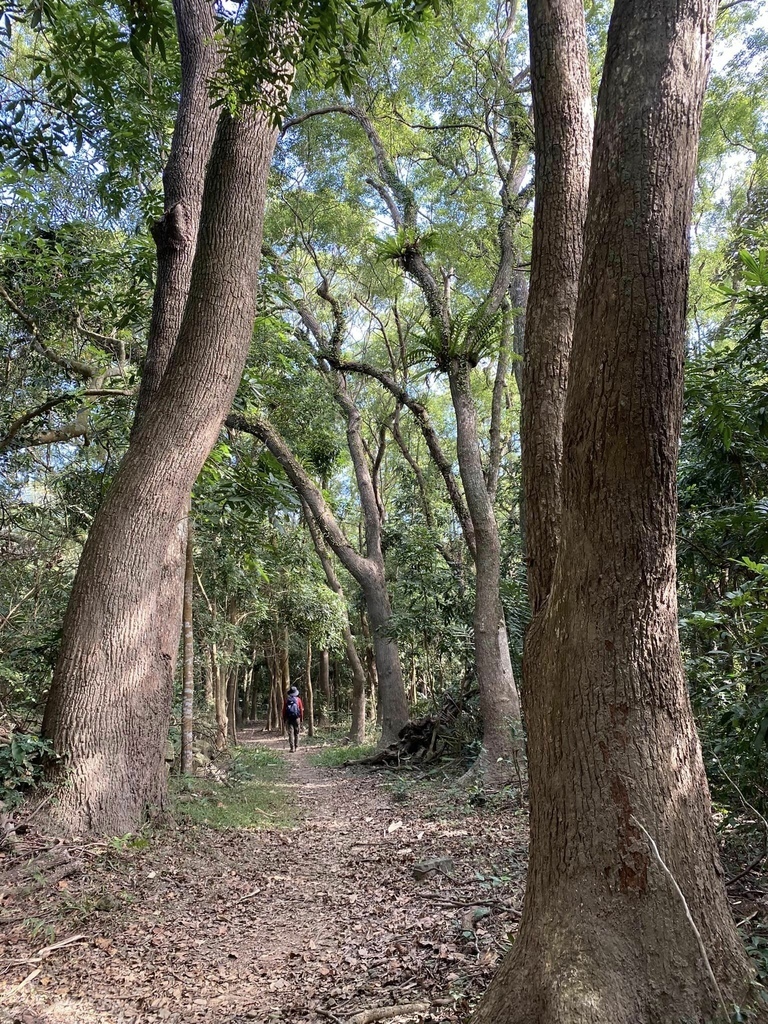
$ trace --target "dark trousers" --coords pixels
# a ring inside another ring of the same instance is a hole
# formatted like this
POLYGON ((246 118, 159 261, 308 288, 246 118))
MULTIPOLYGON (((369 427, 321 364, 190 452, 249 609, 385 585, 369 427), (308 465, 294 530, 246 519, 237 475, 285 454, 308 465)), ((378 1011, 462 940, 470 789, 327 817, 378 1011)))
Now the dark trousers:
POLYGON ((289 718, 285 723, 288 735, 289 745, 291 751, 295 750, 298 746, 299 742, 300 720, 291 721, 289 718))

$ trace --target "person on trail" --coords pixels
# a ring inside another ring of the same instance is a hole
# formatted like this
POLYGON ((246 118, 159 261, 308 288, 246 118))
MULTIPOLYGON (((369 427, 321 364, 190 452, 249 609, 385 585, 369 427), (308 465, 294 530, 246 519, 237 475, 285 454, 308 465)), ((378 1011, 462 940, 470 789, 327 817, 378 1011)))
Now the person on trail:
POLYGON ((304 707, 297 688, 292 685, 286 696, 283 708, 283 721, 287 727, 290 751, 295 751, 299 743, 299 733, 304 714, 304 707))

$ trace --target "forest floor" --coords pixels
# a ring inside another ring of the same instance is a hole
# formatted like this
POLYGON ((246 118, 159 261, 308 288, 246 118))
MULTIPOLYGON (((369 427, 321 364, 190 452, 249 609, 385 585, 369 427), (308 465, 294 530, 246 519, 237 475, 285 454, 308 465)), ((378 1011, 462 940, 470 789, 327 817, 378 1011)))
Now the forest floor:
MULTIPOLYGON (((24 896, 19 883, 4 886, 0 857, 0 891, 7 890, 0 908, 0 1022, 18 1024, 122 1024, 159 1021, 214 1024, 327 1022, 365 1024, 368 1009, 406 1007, 389 1021, 458 1024, 487 984, 519 921, 525 867, 527 830, 525 814, 509 799, 478 809, 446 782, 394 783, 392 773, 317 767, 316 748, 304 746, 290 755, 284 741, 251 731, 242 738, 274 772, 250 809, 264 826, 205 824, 184 815, 176 827, 100 843, 70 843, 65 866, 49 872, 54 881, 24 896), (433 858, 449 858, 452 864, 417 881, 413 868, 433 858)), ((13 863, 52 843, 29 830, 13 863)), ((206 803, 223 817, 234 792, 206 803)), ((181 794, 181 808, 197 799, 194 791, 181 794)))

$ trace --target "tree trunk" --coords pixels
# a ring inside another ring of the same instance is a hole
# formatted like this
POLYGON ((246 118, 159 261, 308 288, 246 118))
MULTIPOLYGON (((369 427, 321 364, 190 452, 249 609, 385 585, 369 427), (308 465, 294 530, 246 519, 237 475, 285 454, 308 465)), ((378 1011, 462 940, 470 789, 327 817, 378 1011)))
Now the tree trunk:
POLYGON ((480 457, 476 411, 470 388, 470 369, 466 359, 454 359, 450 367, 449 379, 457 423, 457 449, 461 476, 474 529, 476 549, 476 594, 473 620, 476 666, 483 726, 483 750, 478 767, 483 771, 485 785, 491 789, 498 789, 516 779, 513 766, 523 746, 519 698, 512 671, 505 621, 500 597, 501 555, 499 532, 480 457))
POLYGON ((269 684, 266 727, 266 732, 272 732, 276 724, 274 703, 276 663, 273 656, 267 654, 267 662, 269 677, 269 684))
POLYGON ((309 737, 314 737, 314 697, 311 674, 311 667, 312 651, 311 642, 308 638, 306 650, 305 685, 306 705, 307 733, 309 737))
POLYGON ((254 668, 252 673, 250 697, 249 714, 248 716, 250 721, 255 724, 257 720, 258 706, 259 679, 261 672, 261 666, 254 668))
POLYGON ((141 421, 158 390, 179 334, 189 291, 195 250, 201 215, 206 166, 210 157, 218 120, 218 110, 211 102, 210 85, 221 63, 221 50, 213 41, 216 29, 213 7, 208 0, 173 0, 181 59, 181 87, 177 114, 169 158, 163 172, 164 216, 151 228, 157 251, 157 271, 151 320, 136 410, 136 425, 141 421))
POLYGON ((535 203, 530 287, 526 315, 521 424, 524 501, 537 511, 526 517, 526 546, 529 598, 535 615, 550 589, 559 539, 561 493, 562 428, 583 245, 593 133, 591 80, 582 0, 529 0, 529 23, 535 135, 535 203))
MULTIPOLYGON (((173 0, 181 58, 181 86, 178 109, 169 158, 163 173, 164 216, 151 228, 157 251, 157 269, 152 312, 132 434, 134 436, 156 394, 178 337, 188 296, 202 208, 206 166, 210 158, 219 112, 211 103, 210 85, 221 63, 221 50, 213 41, 217 24, 210 0, 173 0)), ((154 616, 160 664, 174 677, 182 622, 182 602, 188 517, 182 511, 182 502, 175 528, 168 538, 154 606, 154 616)), ((163 692, 165 682, 162 673, 157 678, 158 695, 163 692)))
POLYGON ((76 832, 103 831, 119 834, 135 829, 149 808, 166 803, 166 783, 163 760, 173 683, 171 658, 159 649, 155 610, 167 548, 197 475, 216 440, 224 415, 231 404, 251 341, 267 179, 276 133, 265 114, 246 112, 237 121, 225 110, 221 115, 208 169, 192 283, 179 337, 157 394, 139 423, 127 453, 94 523, 81 559, 64 623, 61 646, 44 720, 44 733, 64 759, 57 771, 64 784, 52 812, 62 826, 76 832))
POLYGON ((676 464, 680 429, 690 217, 700 115, 717 5, 713 0, 615 0, 598 107, 583 260, 564 421, 560 539, 551 590, 531 628, 524 695, 529 741, 531 840, 528 880, 520 935, 475 1016, 477 1024, 673 1024, 728 1019, 721 998, 741 1004, 748 992, 749 968, 726 901, 703 763, 686 688, 678 641, 675 560, 676 464), (680 895, 658 863, 645 830, 654 839, 686 902, 707 956, 706 961, 680 895))
POLYGON ((183 642, 184 646, 183 665, 181 741, 181 772, 188 775, 192 769, 194 682, 193 602, 194 567, 192 525, 188 520, 187 531, 183 609, 183 642))
POLYGON ((385 581, 379 577, 363 588, 371 628, 381 717, 381 745, 385 746, 395 741, 402 726, 409 720, 409 710, 402 679, 398 648, 396 643, 387 634, 392 614, 385 581))
POLYGON ((329 711, 331 703, 330 672, 330 659, 328 649, 321 650, 318 674, 318 685, 322 698, 322 710, 319 722, 320 727, 326 728, 330 725, 329 711))
POLYGON ((215 644, 208 648, 204 664, 204 695, 205 705, 207 709, 212 708, 214 701, 214 677, 215 655, 215 644))
POLYGON ((238 745, 237 720, 238 686, 239 670, 236 666, 230 669, 227 676, 226 697, 227 735, 230 742, 234 745, 238 745))
POLYGON ((236 725, 238 729, 242 729, 245 719, 245 709, 247 702, 249 693, 251 674, 251 666, 244 670, 242 679, 238 685, 236 697, 236 725))
POLYGON ((282 715, 282 708, 286 695, 292 684, 290 676, 290 661, 288 643, 289 643, 287 626, 284 630, 284 636, 283 645, 279 652, 280 668, 280 688, 278 694, 279 723, 279 728, 281 735, 285 735, 285 725, 282 715))
POLYGON ((344 629, 345 645, 348 659, 352 672, 352 693, 351 724, 349 738, 353 744, 360 745, 365 742, 366 708, 366 678, 362 663, 359 657, 352 632, 348 620, 344 629))
POLYGON ((217 728, 216 747, 219 751, 225 749, 227 744, 227 677, 214 653, 215 662, 214 675, 214 702, 217 728))

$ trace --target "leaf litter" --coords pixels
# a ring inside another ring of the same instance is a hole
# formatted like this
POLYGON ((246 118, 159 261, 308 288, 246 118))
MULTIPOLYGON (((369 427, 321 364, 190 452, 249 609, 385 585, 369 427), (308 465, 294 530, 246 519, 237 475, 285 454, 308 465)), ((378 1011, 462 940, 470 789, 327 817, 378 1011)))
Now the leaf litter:
MULTIPOLYGON (((520 917, 527 839, 526 817, 510 804, 476 809, 441 784, 414 786, 408 802, 395 804, 382 774, 315 767, 305 746, 287 759, 289 773, 284 785, 299 810, 298 826, 219 830, 184 824, 135 842, 86 844, 72 851, 84 863, 80 872, 18 900, 10 889, 0 908, 0 1021, 17 1024, 203 1024, 347 1022, 380 1008, 390 1021, 456 1024, 465 1019, 508 947, 520 917), (450 864, 451 870, 431 869, 434 864, 450 864)), ((257 733, 248 741, 275 751, 280 741, 257 733)))

